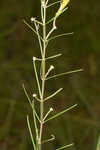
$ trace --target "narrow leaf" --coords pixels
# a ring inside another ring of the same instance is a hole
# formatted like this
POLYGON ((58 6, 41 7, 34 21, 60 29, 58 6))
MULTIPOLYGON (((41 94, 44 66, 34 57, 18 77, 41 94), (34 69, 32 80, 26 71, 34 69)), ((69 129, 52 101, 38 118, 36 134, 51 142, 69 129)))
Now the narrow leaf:
POLYGON ((52 17, 46 24, 46 25, 50 23, 55 19, 56 19, 56 17, 52 17))
POLYGON ((35 110, 34 106, 34 102, 33 100, 32 105, 33 114, 34 122, 35 129, 37 142, 38 145, 38 138, 39 140, 38 131, 36 119, 36 115, 34 111, 35 110))
POLYGON ((45 59, 47 60, 55 58, 61 56, 63 54, 56 54, 58 55, 54 55, 47 58, 45 59))
POLYGON ((43 100, 45 101, 53 97, 61 91, 64 89, 62 88, 59 89, 51 95, 48 97, 43 100))
POLYGON ((38 87, 38 89, 40 97, 41 99, 41 90, 39 81, 37 71, 35 61, 34 59, 33 62, 34 70, 35 74, 38 87))
POLYGON ((68 144, 70 145, 66 145, 62 147, 55 149, 57 150, 61 150, 67 148, 71 146, 73 146, 73 144, 68 144))
POLYGON ((68 9, 68 7, 67 7, 63 10, 62 11, 59 15, 59 16, 55 16, 50 19, 46 24, 46 25, 52 22, 52 21, 57 19, 58 17, 68 9))
POLYGON ((55 36, 54 36, 47 40, 50 41, 56 38, 64 36, 71 35, 74 33, 72 32, 70 33, 66 33, 55 36))
POLYGON ((23 19, 24 24, 26 24, 37 36, 37 33, 34 28, 30 25, 24 20, 23 19))
MULTIPOLYGON (((33 109, 32 106, 33 108, 32 103, 28 94, 24 85, 23 83, 23 86, 24 92, 29 102, 29 104, 30 104, 32 109, 33 109)), ((34 108, 34 112, 39 122, 40 122, 40 120, 34 108)))
POLYGON ((61 2, 62 1, 57 1, 51 4, 47 5, 47 9, 48 8, 52 6, 61 2))
POLYGON ((24 92, 29 102, 29 103, 31 106, 32 108, 32 104, 29 96, 24 85, 24 83, 22 86, 24 90, 24 92))
POLYGON ((46 80, 47 80, 58 77, 69 74, 74 73, 80 72, 84 70, 82 69, 77 69, 79 70, 75 70, 66 72, 59 74, 46 78, 46 80))
POLYGON ((55 138, 54 134, 53 136, 52 134, 51 137, 52 138, 42 141, 43 144, 54 140, 55 138))
POLYGON ((36 146, 34 141, 31 128, 29 120, 29 116, 27 116, 27 123, 30 135, 31 139, 34 149, 35 150, 36 150, 36 146))
POLYGON ((36 23, 34 21, 34 23, 36 30, 38 38, 40 48, 41 54, 42 56, 42 46, 41 37, 36 23))
POLYGON ((44 121, 44 123, 48 122, 48 121, 58 117, 68 111, 72 109, 78 105, 76 104, 60 112, 48 119, 44 121))
POLYGON ((36 111, 34 107, 34 112, 39 122, 40 122, 40 120, 38 114, 37 115, 36 111))
MULTIPOLYGON (((23 19, 24 24, 26 24, 31 30, 32 31, 37 35, 38 35, 35 29, 29 24, 24 20, 23 19)), ((43 41, 42 37, 40 35, 41 40, 43 41)))

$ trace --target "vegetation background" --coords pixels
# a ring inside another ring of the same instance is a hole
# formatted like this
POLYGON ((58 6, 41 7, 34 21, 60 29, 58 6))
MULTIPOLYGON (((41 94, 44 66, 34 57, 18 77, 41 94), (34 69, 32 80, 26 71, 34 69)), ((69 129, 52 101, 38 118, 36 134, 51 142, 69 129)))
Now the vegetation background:
MULTIPOLYGON (((50 143, 45 145, 45 149, 55 150, 59 146, 68 144, 74 142, 75 146, 68 149, 72 150, 96 150, 96 144, 98 136, 100 129, 100 68, 99 70, 100 62, 100 1, 88 0, 81 1, 79 0, 71 0, 68 10, 58 19, 57 24, 58 29, 56 33, 73 32, 75 33, 66 37, 62 37, 56 40, 51 41, 48 51, 49 56, 53 54, 62 53, 62 57, 48 63, 52 64, 56 64, 56 72, 60 72, 78 69, 83 67, 84 72, 72 74, 59 79, 54 80, 49 82, 49 87, 48 93, 53 89, 57 89, 64 86, 64 91, 59 94, 50 104, 54 109, 57 112, 73 104, 77 103, 78 107, 62 116, 58 119, 51 121, 45 129, 46 137, 49 137, 51 133, 57 137, 55 142, 50 143)), ((32 95, 35 87, 34 72, 33 73, 32 57, 39 55, 39 47, 38 42, 35 35, 25 26, 22 20, 25 19, 30 23, 30 18, 35 17, 39 18, 40 14, 40 0, 0 0, 0 150, 21 150, 32 149, 32 147, 26 124, 26 115, 31 113, 30 107, 22 89, 22 83, 25 83, 26 86, 30 95, 32 95)), ((59 6, 58 4, 57 7, 52 7, 52 9, 49 9, 48 14, 49 18, 55 13, 59 6)), ((52 2, 55 0, 49 0, 52 2)))

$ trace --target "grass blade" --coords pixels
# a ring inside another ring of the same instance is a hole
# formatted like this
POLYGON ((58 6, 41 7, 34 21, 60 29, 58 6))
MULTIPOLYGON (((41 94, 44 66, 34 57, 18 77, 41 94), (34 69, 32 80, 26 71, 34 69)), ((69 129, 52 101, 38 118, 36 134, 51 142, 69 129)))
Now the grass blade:
POLYGON ((48 121, 58 117, 68 111, 72 109, 78 105, 76 104, 60 112, 48 119, 44 121, 44 123, 48 122, 48 121))

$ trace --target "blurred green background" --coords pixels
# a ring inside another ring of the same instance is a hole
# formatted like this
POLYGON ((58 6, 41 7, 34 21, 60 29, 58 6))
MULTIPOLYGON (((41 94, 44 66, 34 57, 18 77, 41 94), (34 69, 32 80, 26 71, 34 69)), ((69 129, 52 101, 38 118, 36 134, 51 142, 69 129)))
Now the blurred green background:
MULTIPOLYGON (((67 149, 74 150, 96 150, 96 144, 99 132, 100 132, 100 68, 99 70, 100 62, 100 1, 88 0, 81 1, 79 0, 71 0, 68 10, 58 19, 57 24, 58 29, 54 34, 60 34, 66 32, 74 32, 74 35, 65 36, 55 40, 51 41, 47 52, 48 56, 59 53, 63 54, 61 58, 57 58, 57 60, 49 61, 49 64, 56 66, 55 73, 57 73, 82 68, 85 70, 79 73, 72 74, 61 78, 49 81, 47 86, 49 95, 52 91, 64 86, 64 91, 57 96, 56 98, 46 105, 46 109, 51 106, 54 108, 55 113, 56 113, 65 108, 76 103, 79 106, 57 119, 53 120, 46 125, 45 130, 45 134, 44 138, 49 138, 52 133, 56 136, 56 140, 48 144, 44 144, 44 149, 53 150, 61 146, 74 142, 75 146, 67 149)), ((30 107, 24 94, 22 87, 22 83, 24 83, 31 97, 36 89, 36 85, 32 62, 32 57, 40 55, 38 42, 35 35, 28 28, 23 22, 23 19, 27 20, 31 25, 30 18, 35 17, 40 18, 40 0, 0 0, 0 150, 23 150, 32 149, 32 145, 30 139, 27 128, 26 119, 26 115, 31 113, 30 107)), ((51 18, 55 13, 59 6, 58 4, 57 7, 53 7, 48 10, 48 18, 51 18)), ((50 0, 50 2, 54 2, 54 0, 50 0)))

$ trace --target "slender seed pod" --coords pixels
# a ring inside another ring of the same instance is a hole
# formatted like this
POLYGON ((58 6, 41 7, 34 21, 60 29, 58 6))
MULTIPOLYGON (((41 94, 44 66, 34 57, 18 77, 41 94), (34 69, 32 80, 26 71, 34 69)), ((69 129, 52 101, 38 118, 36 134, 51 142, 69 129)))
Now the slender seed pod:
POLYGON ((68 4, 70 0, 61 0, 60 7, 57 12, 55 18, 59 16, 62 12, 64 9, 68 4))

